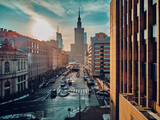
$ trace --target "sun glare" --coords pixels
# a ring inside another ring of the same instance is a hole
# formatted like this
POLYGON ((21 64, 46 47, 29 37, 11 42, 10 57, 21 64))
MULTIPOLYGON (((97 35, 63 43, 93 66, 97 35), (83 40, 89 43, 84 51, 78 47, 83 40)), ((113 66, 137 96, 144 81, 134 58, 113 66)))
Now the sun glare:
POLYGON ((36 22, 33 26, 32 29, 32 33, 35 38, 39 40, 48 40, 52 37, 54 33, 53 34, 54 31, 51 26, 48 22, 42 19, 36 18, 36 22))

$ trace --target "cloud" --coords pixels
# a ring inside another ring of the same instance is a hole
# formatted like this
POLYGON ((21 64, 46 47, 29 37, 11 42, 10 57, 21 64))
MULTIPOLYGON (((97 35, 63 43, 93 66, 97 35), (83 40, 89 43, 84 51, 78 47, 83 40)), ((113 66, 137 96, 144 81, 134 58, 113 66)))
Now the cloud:
MULTIPOLYGON (((31 27, 37 17, 38 18, 45 20, 49 23, 51 24, 52 28, 56 30, 57 25, 59 25, 61 30, 65 46, 64 45, 65 49, 70 49, 70 48, 69 44, 74 42, 74 27, 76 27, 78 14, 79 6, 81 9, 81 11, 82 25, 87 33, 88 39, 90 39, 90 36, 94 36, 95 33, 100 32, 105 32, 109 35, 110 27, 109 29, 110 24, 109 20, 110 16, 110 7, 109 0, 0 0, 0 4, 7 7, 13 9, 11 10, 14 10, 9 13, 15 15, 14 13, 21 15, 19 17, 23 16, 24 15, 30 23, 26 25, 31 25, 27 28, 31 27)), ((21 32, 23 30, 23 33, 25 33, 29 30, 25 28, 27 26, 20 26, 24 29, 22 29, 17 28, 17 32, 21 32)), ((0 14, 5 14, 0 11, 0 14)), ((14 22, 13 18, 10 21, 14 22)), ((15 27, 18 22, 18 19, 16 24, 15 22, 15 27)))
POLYGON ((50 11, 58 15, 59 16, 64 16, 65 14, 65 10, 62 5, 58 2, 50 1, 46 2, 48 1, 36 0, 32 0, 32 2, 38 5, 48 9, 50 11))

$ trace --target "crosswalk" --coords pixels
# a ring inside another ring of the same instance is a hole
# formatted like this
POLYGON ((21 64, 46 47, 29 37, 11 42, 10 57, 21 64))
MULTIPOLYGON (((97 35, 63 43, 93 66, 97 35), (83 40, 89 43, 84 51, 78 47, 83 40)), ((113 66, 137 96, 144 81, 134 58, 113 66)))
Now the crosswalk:
POLYGON ((74 93, 83 94, 84 95, 89 93, 89 90, 87 89, 80 89, 72 88, 70 91, 70 93, 74 93))
POLYGON ((41 95, 48 94, 51 90, 51 88, 46 88, 48 89, 40 89, 39 91, 35 92, 35 95, 40 95, 43 94, 41 95))

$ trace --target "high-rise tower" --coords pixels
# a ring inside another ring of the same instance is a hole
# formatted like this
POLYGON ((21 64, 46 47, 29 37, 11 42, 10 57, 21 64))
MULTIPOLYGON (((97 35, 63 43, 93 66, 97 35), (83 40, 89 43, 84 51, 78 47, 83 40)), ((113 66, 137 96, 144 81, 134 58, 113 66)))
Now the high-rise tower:
POLYGON ((71 54, 70 56, 71 60, 76 60, 78 62, 83 64, 84 62, 84 57, 85 53, 87 50, 87 44, 84 44, 84 28, 82 28, 82 24, 80 14, 80 10, 79 8, 79 13, 78 17, 77 26, 74 30, 75 32, 75 44, 71 44, 71 54))

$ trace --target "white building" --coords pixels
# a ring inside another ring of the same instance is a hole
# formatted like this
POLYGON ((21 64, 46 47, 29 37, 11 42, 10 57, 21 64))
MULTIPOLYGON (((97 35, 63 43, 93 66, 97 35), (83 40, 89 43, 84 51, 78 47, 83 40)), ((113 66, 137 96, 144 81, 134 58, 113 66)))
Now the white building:
POLYGON ((24 52, 18 50, 14 48, 13 49, 11 42, 10 44, 6 38, 3 42, 2 40, 2 45, 0 49, 0 97, 5 97, 18 92, 22 92, 28 89, 28 76, 27 58, 27 54, 24 52))

